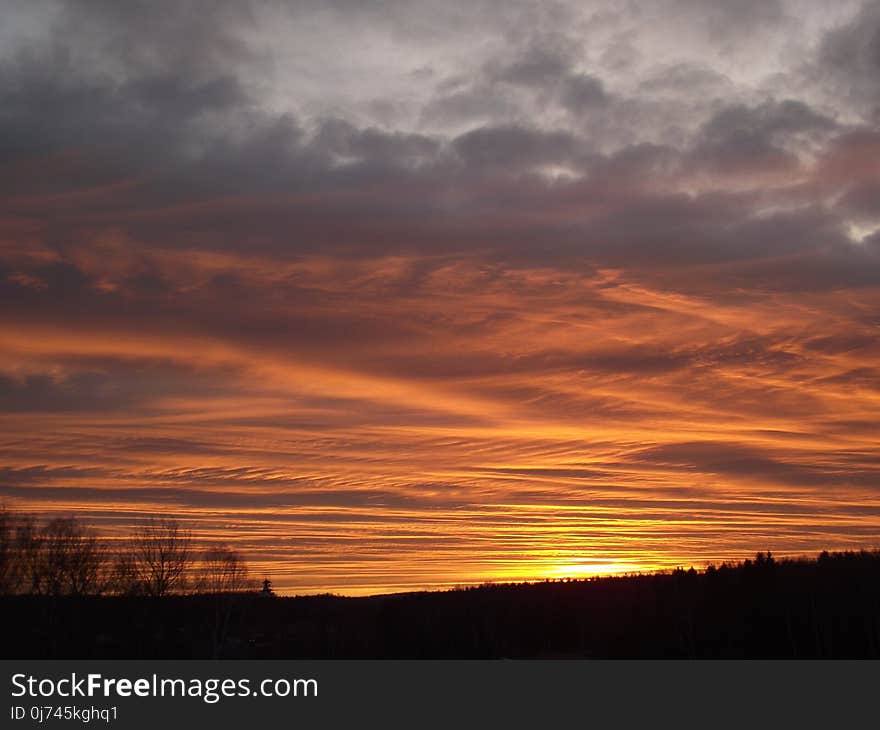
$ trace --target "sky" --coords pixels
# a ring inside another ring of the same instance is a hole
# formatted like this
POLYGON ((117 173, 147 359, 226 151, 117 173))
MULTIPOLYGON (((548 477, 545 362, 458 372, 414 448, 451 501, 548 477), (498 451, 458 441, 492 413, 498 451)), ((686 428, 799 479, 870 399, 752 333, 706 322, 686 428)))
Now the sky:
POLYGON ((0 501, 40 515, 77 515, 109 538, 126 534, 150 514, 179 518, 203 542, 228 541, 282 592, 362 594, 509 580, 574 577, 738 560, 768 549, 783 556, 880 545, 880 2, 763 0, 487 1, 304 0, 300 2, 0 0, 0 501))

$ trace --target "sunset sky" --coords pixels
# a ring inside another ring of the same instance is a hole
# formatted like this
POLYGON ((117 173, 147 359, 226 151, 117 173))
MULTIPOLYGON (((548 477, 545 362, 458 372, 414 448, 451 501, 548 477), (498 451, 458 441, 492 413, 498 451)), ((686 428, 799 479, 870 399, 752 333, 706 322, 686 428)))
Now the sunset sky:
POLYGON ((152 514, 176 516, 203 539, 229 541, 283 592, 376 593, 492 580, 535 579, 706 564, 769 549, 781 555, 880 545, 880 3, 769 0, 541 2, 304 0, 300 2, 0 1, 0 502, 42 515, 75 514, 111 538, 152 514))

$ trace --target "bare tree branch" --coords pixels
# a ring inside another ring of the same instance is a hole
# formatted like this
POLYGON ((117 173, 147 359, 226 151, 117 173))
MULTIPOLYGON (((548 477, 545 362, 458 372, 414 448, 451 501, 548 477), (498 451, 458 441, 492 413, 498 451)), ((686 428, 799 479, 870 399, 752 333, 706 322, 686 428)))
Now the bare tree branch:
POLYGON ((191 534, 182 528, 176 520, 164 518, 160 519, 153 518, 137 531, 132 541, 132 556, 139 581, 148 595, 161 596, 181 590, 185 587, 188 577, 187 573, 192 562, 191 551, 191 534))

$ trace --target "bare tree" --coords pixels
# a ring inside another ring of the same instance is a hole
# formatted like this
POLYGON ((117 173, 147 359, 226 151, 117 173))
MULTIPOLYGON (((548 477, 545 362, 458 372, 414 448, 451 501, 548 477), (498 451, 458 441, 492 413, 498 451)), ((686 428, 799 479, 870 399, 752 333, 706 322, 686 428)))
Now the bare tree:
POLYGON ((227 641, 230 619, 235 607, 242 607, 242 594, 251 588, 246 562, 239 552, 224 544, 220 544, 211 547, 203 554, 200 562, 199 591, 213 595, 214 621, 212 632, 212 658, 221 658, 227 641))
POLYGON ((132 550, 125 549, 118 553, 108 571, 105 587, 109 593, 119 595, 143 595, 146 591, 144 585, 139 574, 138 563, 132 550))
POLYGON ((17 515, 6 509, 0 509, 0 593, 18 593, 52 595, 79 595, 100 593, 104 570, 104 553, 96 533, 73 517, 53 519, 41 527, 32 515, 17 515))
POLYGON ((137 530, 132 542, 131 556, 134 562, 138 580, 147 594, 155 596, 163 596, 183 589, 186 583, 188 570, 191 564, 191 534, 182 528, 176 520, 164 518, 160 519, 152 518, 146 525, 137 530))
POLYGON ((45 537, 42 530, 40 530, 35 518, 30 515, 23 515, 16 520, 15 529, 14 548, 16 564, 15 569, 16 591, 28 594, 40 594, 44 592, 45 581, 43 548, 45 537))
POLYGON ((248 571, 246 563, 241 554, 224 544, 212 546, 202 556, 199 585, 200 590, 207 593, 219 593, 240 592, 249 589, 248 571))
POLYGON ((51 519, 42 530, 40 569, 41 573, 40 592, 52 595, 85 595, 99 592, 103 565, 103 555, 98 538, 94 532, 81 524, 75 517, 51 519))
POLYGON ((8 595, 14 592, 17 586, 17 568, 18 564, 15 551, 13 514, 3 505, 0 509, 0 595, 8 595))

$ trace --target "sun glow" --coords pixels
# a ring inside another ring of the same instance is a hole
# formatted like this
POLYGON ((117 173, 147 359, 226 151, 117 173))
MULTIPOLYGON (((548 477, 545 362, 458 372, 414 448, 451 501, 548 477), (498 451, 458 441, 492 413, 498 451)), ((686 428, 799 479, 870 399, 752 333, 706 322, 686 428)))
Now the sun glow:
POLYGON ((584 562, 553 566, 546 573, 546 577, 554 579, 580 579, 645 572, 651 569, 635 563, 598 563, 584 562))

